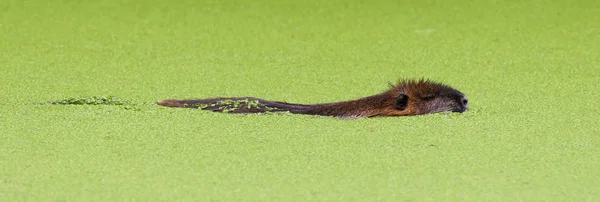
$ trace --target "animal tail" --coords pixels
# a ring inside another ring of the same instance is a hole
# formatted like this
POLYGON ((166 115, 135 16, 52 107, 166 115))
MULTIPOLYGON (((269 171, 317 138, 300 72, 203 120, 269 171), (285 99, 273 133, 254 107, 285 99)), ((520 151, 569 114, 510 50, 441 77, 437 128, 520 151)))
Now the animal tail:
POLYGON ((191 108, 197 108, 203 110, 207 110, 215 112, 238 113, 254 113, 277 112, 288 112, 301 114, 307 111, 311 105, 293 104, 283 102, 271 101, 250 97, 236 97, 232 98, 217 98, 207 99, 185 100, 161 100, 157 101, 157 104, 168 107, 191 108))

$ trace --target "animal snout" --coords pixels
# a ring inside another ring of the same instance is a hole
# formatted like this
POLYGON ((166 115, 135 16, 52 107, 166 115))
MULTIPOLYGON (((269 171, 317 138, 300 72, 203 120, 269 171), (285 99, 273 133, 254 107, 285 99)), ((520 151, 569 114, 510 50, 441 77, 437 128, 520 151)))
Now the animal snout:
POLYGON ((453 112, 457 112, 461 113, 467 110, 468 110, 468 99, 465 97, 463 97, 460 99, 459 106, 454 109, 453 112))

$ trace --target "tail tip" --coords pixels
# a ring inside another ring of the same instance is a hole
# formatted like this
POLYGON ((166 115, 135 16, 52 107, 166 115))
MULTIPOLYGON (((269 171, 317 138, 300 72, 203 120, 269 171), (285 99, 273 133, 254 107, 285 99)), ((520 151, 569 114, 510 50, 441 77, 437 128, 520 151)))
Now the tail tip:
POLYGON ((155 103, 162 106, 172 107, 176 107, 179 105, 171 100, 159 100, 155 103))

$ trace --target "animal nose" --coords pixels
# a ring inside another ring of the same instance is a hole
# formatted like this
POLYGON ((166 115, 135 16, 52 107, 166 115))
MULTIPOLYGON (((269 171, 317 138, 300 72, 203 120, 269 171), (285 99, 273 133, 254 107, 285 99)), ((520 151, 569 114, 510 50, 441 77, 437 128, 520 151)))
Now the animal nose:
POLYGON ((466 97, 462 97, 464 98, 461 98, 459 106, 456 107, 453 111, 453 112, 457 112, 461 113, 467 110, 468 108, 468 99, 466 97))

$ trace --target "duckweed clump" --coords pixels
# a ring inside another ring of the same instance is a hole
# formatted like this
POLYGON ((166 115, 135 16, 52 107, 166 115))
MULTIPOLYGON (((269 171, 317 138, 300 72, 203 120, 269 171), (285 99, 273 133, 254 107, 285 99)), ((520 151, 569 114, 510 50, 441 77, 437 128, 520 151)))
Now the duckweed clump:
POLYGON ((113 96, 101 97, 97 96, 87 97, 80 97, 76 96, 76 97, 67 98, 62 100, 52 101, 49 102, 49 104, 58 105, 131 105, 132 103, 128 101, 117 98, 113 96))
POLYGON ((220 111, 224 113, 230 113, 236 110, 241 109, 258 109, 263 110, 266 112, 272 112, 281 111, 280 109, 272 107, 268 107, 268 106, 261 103, 257 100, 250 100, 246 99, 240 100, 233 100, 220 100, 214 103, 208 104, 197 104, 198 108, 202 110, 220 111))

